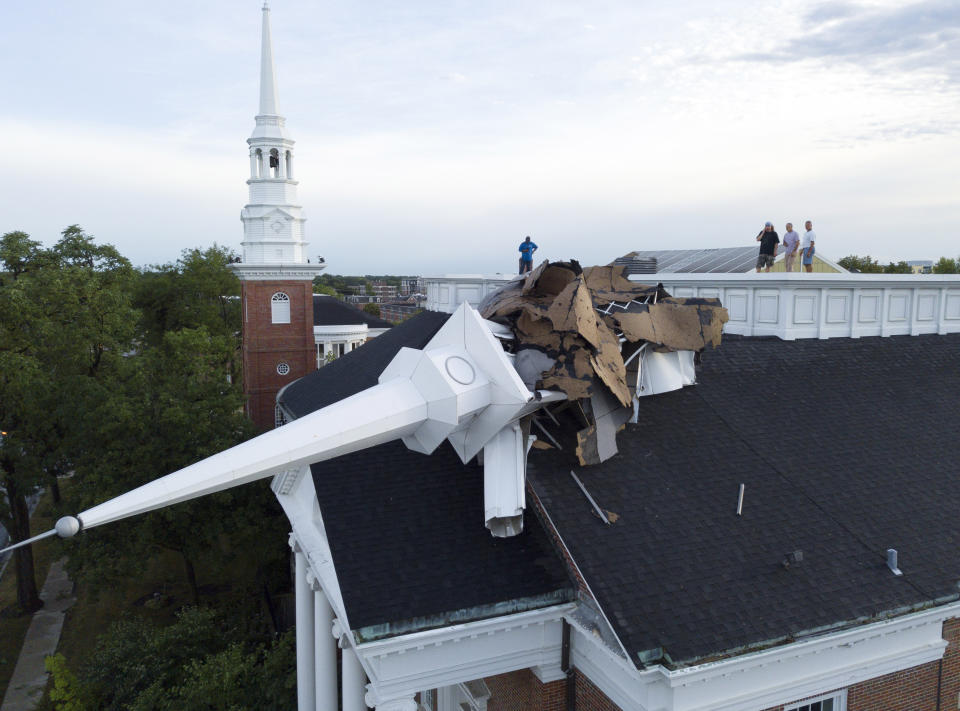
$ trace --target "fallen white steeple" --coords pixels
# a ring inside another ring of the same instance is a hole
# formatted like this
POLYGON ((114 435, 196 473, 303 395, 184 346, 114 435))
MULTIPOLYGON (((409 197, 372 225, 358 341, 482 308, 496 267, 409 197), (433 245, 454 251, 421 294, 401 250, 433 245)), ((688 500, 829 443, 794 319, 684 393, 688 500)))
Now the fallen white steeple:
POLYGON ((556 391, 532 392, 526 388, 487 322, 465 302, 421 351, 404 347, 382 373, 376 386, 84 511, 57 521, 57 528, 4 550, 8 550, 57 533, 66 538, 85 528, 91 528, 398 439, 414 450, 429 454, 447 439, 465 463, 484 449, 485 485, 485 523, 494 536, 513 536, 522 530, 527 444, 516 421, 547 403, 567 397, 556 391))

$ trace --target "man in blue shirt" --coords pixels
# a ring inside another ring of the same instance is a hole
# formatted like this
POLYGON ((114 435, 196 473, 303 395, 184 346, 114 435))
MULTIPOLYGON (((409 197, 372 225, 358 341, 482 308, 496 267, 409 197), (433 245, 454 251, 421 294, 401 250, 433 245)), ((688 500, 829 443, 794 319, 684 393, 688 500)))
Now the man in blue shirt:
POLYGON ((523 274, 532 270, 533 253, 538 249, 537 245, 531 241, 531 239, 528 235, 520 245, 519 250, 521 253, 519 264, 519 274, 523 274))

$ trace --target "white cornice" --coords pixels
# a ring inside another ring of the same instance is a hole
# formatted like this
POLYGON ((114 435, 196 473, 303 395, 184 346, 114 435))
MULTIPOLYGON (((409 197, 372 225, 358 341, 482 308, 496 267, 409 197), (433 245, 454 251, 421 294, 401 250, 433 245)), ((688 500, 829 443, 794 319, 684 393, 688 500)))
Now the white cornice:
POLYGON ((236 263, 228 265, 236 274, 241 281, 281 281, 302 280, 311 281, 324 269, 325 265, 306 264, 290 265, 279 265, 236 263))
POLYGON ((355 325, 316 325, 313 327, 315 338, 319 341, 329 340, 334 341, 341 339, 362 337, 366 337, 368 333, 367 323, 360 323, 355 325))
POLYGON ((586 674, 594 684, 625 711, 756 711, 918 666, 941 658, 947 644, 942 638, 942 621, 960 616, 960 602, 943 606, 756 652, 676 670, 655 666, 642 671, 634 670, 588 631, 572 616, 568 618, 574 630, 572 657, 575 666, 586 674))
POLYGON ((563 616, 573 611, 575 602, 550 607, 414 633, 357 645, 356 649, 379 698, 395 698, 427 688, 437 688, 471 680, 533 667, 550 668, 560 663, 563 616))

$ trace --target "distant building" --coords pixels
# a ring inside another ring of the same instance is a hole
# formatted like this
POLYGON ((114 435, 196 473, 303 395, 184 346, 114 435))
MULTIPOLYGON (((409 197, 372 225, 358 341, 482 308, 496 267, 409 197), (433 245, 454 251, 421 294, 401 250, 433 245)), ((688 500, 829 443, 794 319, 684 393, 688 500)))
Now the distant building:
POLYGON ((375 295, 382 300, 391 299, 396 297, 398 293, 398 288, 395 286, 387 284, 382 281, 373 281, 370 285, 375 295))
POLYGON ((382 318, 376 317, 330 295, 313 294, 313 329, 316 352, 316 368, 322 367, 329 356, 337 358, 361 346, 368 340, 380 335, 390 328, 393 324, 382 318))
POLYGON ((393 323, 400 323, 421 312, 424 309, 416 303, 400 302, 380 303, 380 310, 381 318, 393 323))
POLYGON ((917 274, 928 274, 932 273, 933 261, 931 260, 912 260, 906 262, 911 268, 912 273, 917 274))
POLYGON ((422 277, 408 277, 401 279, 401 283, 399 292, 401 296, 404 296, 412 294, 419 294, 424 292, 423 281, 422 277))

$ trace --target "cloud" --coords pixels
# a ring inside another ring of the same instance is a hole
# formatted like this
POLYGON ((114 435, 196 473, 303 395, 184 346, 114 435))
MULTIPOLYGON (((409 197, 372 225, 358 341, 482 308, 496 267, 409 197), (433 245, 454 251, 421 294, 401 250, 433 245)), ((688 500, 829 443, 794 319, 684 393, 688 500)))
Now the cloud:
POLYGON ((776 49, 740 55, 737 59, 749 61, 787 63, 809 59, 833 62, 840 61, 858 64, 885 71, 933 71, 946 75, 952 84, 960 84, 960 5, 954 0, 925 0, 904 5, 881 7, 858 5, 843 2, 825 3, 803 15, 804 34, 776 49))

